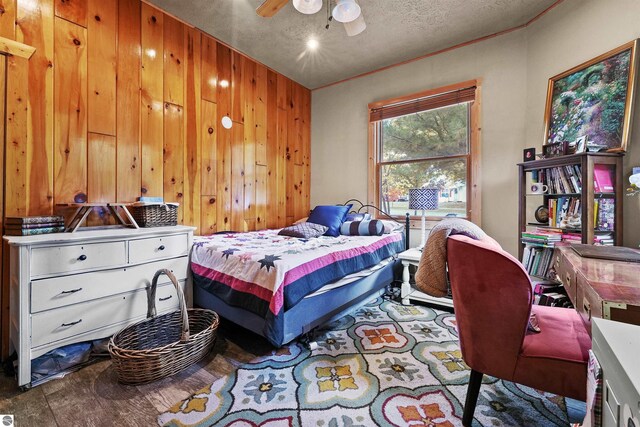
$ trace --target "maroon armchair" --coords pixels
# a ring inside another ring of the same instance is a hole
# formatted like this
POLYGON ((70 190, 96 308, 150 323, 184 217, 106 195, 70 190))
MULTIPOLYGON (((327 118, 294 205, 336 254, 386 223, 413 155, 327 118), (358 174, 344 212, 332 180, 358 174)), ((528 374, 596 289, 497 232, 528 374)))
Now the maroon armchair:
POLYGON ((586 400, 586 386, 588 351, 591 347, 590 337, 579 315, 572 309, 532 305, 533 295, 531 283, 528 274, 517 259, 501 249, 497 243, 473 240, 465 236, 455 235, 447 239, 447 258, 456 319, 462 355, 471 372, 463 414, 463 426, 471 425, 483 375, 488 375, 579 400, 586 400), (528 331, 528 324, 531 313, 535 313, 540 329, 539 333, 528 331))

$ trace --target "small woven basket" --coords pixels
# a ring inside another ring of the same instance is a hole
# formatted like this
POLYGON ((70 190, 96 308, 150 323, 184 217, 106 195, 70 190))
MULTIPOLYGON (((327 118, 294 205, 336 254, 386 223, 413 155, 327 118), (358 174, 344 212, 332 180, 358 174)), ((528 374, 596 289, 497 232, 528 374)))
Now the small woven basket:
POLYGON ((108 347, 119 382, 126 384, 139 384, 151 382, 175 374, 197 362, 209 353, 215 341, 219 318, 214 311, 202 309, 187 309, 183 293, 174 275, 169 270, 163 269, 155 273, 149 294, 147 319, 126 327, 111 338, 108 347), (158 277, 163 274, 167 275, 176 289, 181 310, 160 316, 156 316, 155 301, 158 277))
POLYGON ((157 205, 135 206, 130 207, 130 212, 139 227, 148 227, 171 226, 177 225, 178 209, 178 204, 159 204, 157 205))

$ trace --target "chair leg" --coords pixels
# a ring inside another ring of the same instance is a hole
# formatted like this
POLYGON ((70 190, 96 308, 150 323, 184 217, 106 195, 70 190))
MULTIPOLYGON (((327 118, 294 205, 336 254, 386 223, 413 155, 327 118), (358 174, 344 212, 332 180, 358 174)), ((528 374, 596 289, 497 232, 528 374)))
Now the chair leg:
POLYGON ((473 370, 471 370, 467 392, 464 408, 462 424, 466 427, 470 427, 472 422, 483 376, 483 373, 473 370))

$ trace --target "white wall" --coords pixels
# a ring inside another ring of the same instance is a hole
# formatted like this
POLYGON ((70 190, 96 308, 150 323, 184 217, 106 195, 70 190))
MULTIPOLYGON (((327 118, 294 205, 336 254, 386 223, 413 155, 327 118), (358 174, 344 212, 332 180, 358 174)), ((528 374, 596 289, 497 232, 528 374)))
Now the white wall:
MULTIPOLYGON (((542 143, 544 106, 548 79, 552 76, 640 36, 640 2, 636 0, 566 0, 527 28, 330 87, 314 91, 312 95, 312 136, 311 205, 342 202, 352 197, 367 200, 367 187, 368 103, 473 79, 482 79, 482 118, 481 167, 482 227, 512 253, 517 251, 517 163, 522 160, 522 149, 535 146, 540 152, 542 143)), ((640 241, 640 228, 630 219, 637 217, 640 207, 640 198, 625 198, 625 245, 637 246, 640 241)), ((640 163, 640 129, 636 129, 625 160, 626 170, 640 163)), ((634 121, 639 127, 640 105, 634 121)))
POLYGON ((480 43, 472 45, 313 92, 312 97, 311 176, 311 205, 326 203, 338 203, 353 197, 366 201, 367 195, 368 103, 477 78, 482 79, 482 103, 481 182, 483 206, 482 227, 510 250, 515 250, 517 242, 517 184, 515 163, 521 160, 523 139, 525 134, 526 54, 526 38, 523 32, 518 31, 480 43))
MULTIPOLYGON (((527 140, 531 146, 541 147, 544 135, 543 125, 546 89, 549 78, 632 40, 640 37, 640 0, 566 0, 526 29, 527 38, 528 66, 526 115, 527 123, 527 140)), ((638 217, 640 213, 640 197, 624 197, 624 245, 636 247, 640 244, 640 228, 638 217)), ((636 106, 632 126, 632 133, 624 163, 625 186, 627 185, 632 166, 640 166, 640 91, 636 91, 636 106)))

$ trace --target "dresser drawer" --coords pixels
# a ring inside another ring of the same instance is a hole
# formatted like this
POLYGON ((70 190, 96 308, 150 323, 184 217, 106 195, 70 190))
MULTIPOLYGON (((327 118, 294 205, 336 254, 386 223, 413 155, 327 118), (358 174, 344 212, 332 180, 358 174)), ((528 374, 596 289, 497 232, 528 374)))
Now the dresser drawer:
MULTIPOLYGON (((127 321, 140 320, 146 316, 147 310, 147 291, 143 290, 134 292, 112 296, 100 299, 46 311, 32 315, 32 330, 31 347, 37 347, 107 326, 127 321)), ((170 283, 158 287, 156 295, 156 308, 158 313, 178 308, 178 300, 174 286, 170 283)), ((185 282, 181 280, 180 284, 184 290, 185 282)))
POLYGON ((112 266, 122 265, 126 263, 126 241, 120 241, 116 242, 111 242, 36 248, 32 249, 31 254, 32 258, 30 268, 32 277, 48 275, 68 273, 85 270, 101 268, 112 266))
MULTIPOLYGON (((177 258, 123 268, 87 273, 83 273, 60 277, 42 279, 32 281, 30 285, 31 295, 31 312, 36 313, 42 311, 127 292, 143 289, 150 285, 156 271, 166 268, 173 272, 178 280, 186 280, 188 268, 188 256, 177 258)), ((166 275, 160 275, 158 284, 170 283, 166 275)))
POLYGON ((129 263, 136 263, 155 260, 156 259, 179 256, 188 254, 188 234, 181 234, 170 236, 149 238, 129 241, 129 263))
POLYGON ((560 251, 556 250, 554 253, 557 278, 562 283, 569 298, 573 304, 577 307, 576 297, 577 275, 573 267, 563 255, 560 251))
POLYGON ((577 287, 575 308, 580 315, 588 330, 591 331, 592 318, 595 317, 602 318, 602 313, 603 305, 601 300, 585 278, 579 274, 577 276, 577 287))

